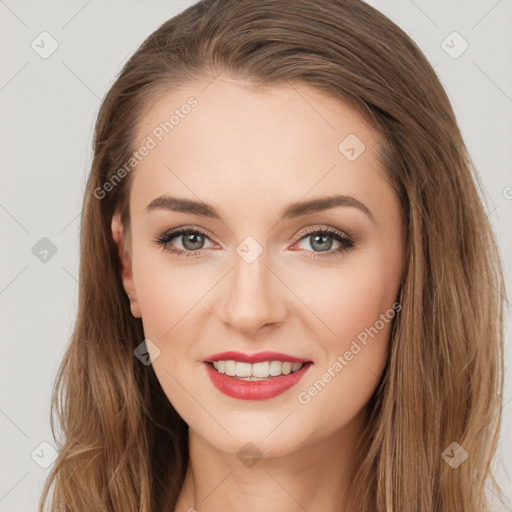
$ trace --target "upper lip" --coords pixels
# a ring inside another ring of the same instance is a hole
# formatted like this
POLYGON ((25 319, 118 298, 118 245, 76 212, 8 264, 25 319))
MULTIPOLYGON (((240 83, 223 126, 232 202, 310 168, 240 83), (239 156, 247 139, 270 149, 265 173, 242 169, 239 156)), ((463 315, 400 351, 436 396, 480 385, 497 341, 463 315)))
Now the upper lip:
POLYGON ((225 361, 230 360, 239 361, 237 362, 255 363, 269 361, 277 361, 297 363, 303 363, 310 362, 309 360, 286 354, 269 351, 260 352, 252 354, 246 354, 234 351, 230 351, 226 352, 218 353, 209 356, 202 361, 205 362, 215 362, 221 360, 225 361))

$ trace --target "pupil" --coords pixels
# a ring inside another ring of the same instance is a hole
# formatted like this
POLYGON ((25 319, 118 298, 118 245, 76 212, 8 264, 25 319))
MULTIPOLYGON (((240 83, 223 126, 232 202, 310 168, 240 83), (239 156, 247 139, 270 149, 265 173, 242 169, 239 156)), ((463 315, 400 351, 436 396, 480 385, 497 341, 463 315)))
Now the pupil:
POLYGON ((186 249, 193 250, 200 249, 201 247, 202 239, 201 241, 202 236, 197 234, 191 233, 187 235, 184 235, 184 242, 183 244, 186 249), (194 238, 196 238, 199 240, 194 243, 194 238))
MULTIPOLYGON (((326 241, 332 237, 329 237, 331 236, 323 234, 325 235, 315 235, 311 238, 313 238, 313 242, 311 244, 313 248, 315 248, 315 246, 318 242, 318 240, 323 240, 324 245, 326 241)), ((323 246, 321 241, 319 247, 317 246, 316 248, 320 250, 321 251, 330 249, 332 245, 332 238, 330 242, 327 247, 323 246)))

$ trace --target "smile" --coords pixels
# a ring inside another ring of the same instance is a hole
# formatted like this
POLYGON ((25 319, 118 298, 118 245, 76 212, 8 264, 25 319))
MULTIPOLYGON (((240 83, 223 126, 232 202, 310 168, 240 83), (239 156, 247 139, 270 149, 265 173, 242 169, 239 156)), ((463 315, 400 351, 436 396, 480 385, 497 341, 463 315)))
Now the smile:
POLYGON ((225 352, 208 358, 202 361, 204 367, 213 385, 220 391, 230 397, 247 400, 259 400, 270 399, 283 393, 299 382, 313 363, 293 356, 269 352, 263 352, 258 354, 250 355, 233 352, 225 352))
POLYGON ((278 377, 282 375, 286 375, 293 373, 302 368, 303 363, 297 363, 277 361, 266 361, 252 364, 244 362, 239 362, 232 360, 221 360, 213 363, 214 368, 220 373, 246 380, 252 381, 268 379, 270 377, 278 377))

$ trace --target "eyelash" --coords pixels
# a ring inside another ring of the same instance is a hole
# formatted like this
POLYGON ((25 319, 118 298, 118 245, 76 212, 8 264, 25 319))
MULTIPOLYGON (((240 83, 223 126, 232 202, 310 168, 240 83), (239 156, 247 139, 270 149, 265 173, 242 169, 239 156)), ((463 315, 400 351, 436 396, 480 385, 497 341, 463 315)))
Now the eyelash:
MULTIPOLYGON (((295 243, 313 234, 327 234, 342 244, 338 249, 326 251, 316 251, 302 250, 313 254, 308 258, 314 259, 333 258, 337 258, 342 256, 356 246, 357 241, 356 237, 347 235, 341 231, 331 228, 316 228, 308 230, 300 235, 295 243)), ((210 236, 205 232, 199 229, 183 227, 163 232, 154 239, 154 242, 160 246, 166 251, 179 257, 189 258, 197 256, 202 249, 191 251, 183 250, 168 246, 171 240, 185 234, 198 234, 210 239, 210 236)))

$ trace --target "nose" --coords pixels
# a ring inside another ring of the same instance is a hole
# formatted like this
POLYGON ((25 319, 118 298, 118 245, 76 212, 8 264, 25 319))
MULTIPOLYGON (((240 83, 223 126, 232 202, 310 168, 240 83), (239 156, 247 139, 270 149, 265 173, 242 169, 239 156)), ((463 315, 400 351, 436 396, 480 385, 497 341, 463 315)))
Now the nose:
POLYGON ((282 323, 288 312, 286 301, 286 288, 268 264, 264 251, 255 261, 249 263, 236 254, 233 268, 226 278, 227 282, 222 290, 223 296, 220 302, 220 315, 222 320, 233 328, 247 336, 252 336, 263 326, 282 323))

